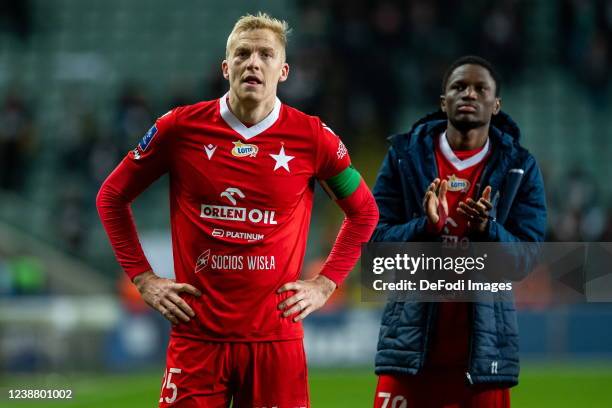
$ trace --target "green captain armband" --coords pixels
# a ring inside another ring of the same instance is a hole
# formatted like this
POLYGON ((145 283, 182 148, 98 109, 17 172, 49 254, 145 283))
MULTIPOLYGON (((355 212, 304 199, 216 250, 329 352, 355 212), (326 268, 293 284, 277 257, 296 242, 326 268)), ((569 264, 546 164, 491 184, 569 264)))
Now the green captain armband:
POLYGON ((329 194, 332 199, 342 199, 349 196, 358 188, 361 181, 361 174, 351 165, 338 174, 326 180, 321 180, 320 182, 325 191, 329 194))

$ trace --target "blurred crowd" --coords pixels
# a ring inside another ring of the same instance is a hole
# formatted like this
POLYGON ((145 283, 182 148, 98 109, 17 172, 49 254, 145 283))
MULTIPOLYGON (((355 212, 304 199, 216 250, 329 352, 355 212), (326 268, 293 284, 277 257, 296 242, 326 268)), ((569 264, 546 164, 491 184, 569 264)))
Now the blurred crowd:
POLYGON ((494 63, 508 81, 516 80, 524 65, 524 49, 521 45, 524 39, 523 2, 508 0, 498 2, 472 1, 469 7, 457 7, 462 2, 455 0, 370 1, 356 0, 349 7, 343 1, 300 1, 298 46, 292 50, 298 78, 304 81, 293 82, 294 89, 288 90, 296 104, 308 111, 328 117, 349 141, 367 142, 375 135, 384 135, 393 130, 403 107, 422 106, 424 101, 436 105, 440 92, 441 79, 449 62, 464 54, 478 54, 486 57, 494 63))
POLYGON ((3 0, 0 4, 0 30, 9 32, 19 39, 21 41, 26 41, 31 33, 32 28, 31 9, 30 0, 3 0))
MULTIPOLYGON (((309 113, 321 116, 342 136, 351 151, 372 162, 366 168, 377 170, 381 157, 366 154, 375 145, 384 153, 384 137, 397 129, 403 111, 437 104, 443 72, 450 61, 463 54, 478 54, 492 61, 500 71, 507 87, 521 81, 521 74, 530 63, 525 45, 529 24, 530 2, 515 0, 488 1, 476 0, 463 8, 460 0, 354 1, 349 4, 338 0, 299 1, 288 52, 291 68, 291 79, 280 87, 281 99, 309 113)), ((167 98, 160 100, 147 94, 147 84, 125 80, 110 106, 98 106, 84 89, 66 87, 53 145, 49 145, 49 135, 40 135, 37 124, 41 113, 33 100, 28 100, 20 89, 1 90, 0 99, 0 186, 2 190, 28 198, 33 191, 32 178, 37 163, 52 163, 54 167, 43 170, 56 172, 49 204, 53 218, 48 222, 59 245, 77 256, 85 249, 93 227, 99 228, 93 198, 100 184, 127 151, 131 150, 157 117, 171 107, 217 97, 225 91, 226 85, 220 74, 210 71, 195 88, 169 87, 167 98)), ((559 52, 551 63, 575 73, 596 106, 609 104, 612 55, 612 1, 564 0, 558 10, 559 52)), ((547 183, 550 209, 549 240, 596 241, 612 239, 612 208, 609 203, 611 189, 580 168, 566 172, 563 185, 547 183)), ((12 7, 0 7, 0 27, 22 36, 37 28, 30 26, 21 2, 11 2, 12 7)))
POLYGON ((0 188, 22 193, 28 180, 29 169, 31 160, 36 154, 37 146, 37 138, 35 128, 35 122, 30 108, 25 100, 20 96, 18 91, 14 89, 8 91, 4 96, 0 109, 0 188))
POLYGON ((610 79, 612 72, 612 0, 564 0, 562 3, 559 41, 560 39, 561 61, 577 76, 588 91, 595 108, 600 108, 610 104, 610 79))

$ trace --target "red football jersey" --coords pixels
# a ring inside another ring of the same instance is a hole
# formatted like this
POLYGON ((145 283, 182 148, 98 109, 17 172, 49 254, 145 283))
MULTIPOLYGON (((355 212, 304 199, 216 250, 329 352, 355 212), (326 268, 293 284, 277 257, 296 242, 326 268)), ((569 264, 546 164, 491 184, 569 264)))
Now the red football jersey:
MULTIPOLYGON (((453 151, 448 142, 445 133, 439 137, 435 147, 435 154, 439 179, 448 181, 448 191, 446 195, 449 212, 442 234, 443 241, 452 244, 460 244, 468 240, 467 236, 467 219, 457 212, 459 202, 470 198, 477 200, 478 183, 488 158, 490 146, 488 138, 484 147, 468 151, 453 151)), ((452 368, 463 370, 467 361, 469 344, 470 311, 471 303, 455 302, 441 302, 438 306, 438 314, 428 360, 428 367, 445 369, 452 368)))
MULTIPOLYGON (((345 147, 338 137, 316 117, 309 116, 276 100, 273 111, 258 124, 248 127, 241 123, 228 108, 227 95, 219 99, 177 108, 159 118, 140 143, 124 160, 130 162, 129 180, 117 188, 140 192, 161 175, 168 172, 170 176, 170 206, 174 269, 177 281, 191 284, 203 292, 201 297, 183 296, 197 316, 190 321, 173 327, 173 335, 216 341, 257 341, 301 338, 303 334, 301 323, 293 323, 292 316, 285 318, 276 306, 291 293, 277 294, 278 287, 299 278, 305 251, 313 201, 314 179, 328 179, 350 166, 350 159, 345 147)), ((142 252, 124 253, 116 247, 121 264, 129 275, 133 276, 150 269, 142 252)))
POLYGON ((477 201, 479 197, 474 197, 478 190, 477 186, 489 154, 489 139, 482 148, 466 151, 453 151, 446 138, 446 134, 444 132, 439 138, 436 144, 435 154, 439 179, 448 181, 448 191, 446 195, 449 211, 442 235, 443 241, 449 243, 460 243, 467 240, 467 219, 457 212, 459 202, 471 198, 477 201))

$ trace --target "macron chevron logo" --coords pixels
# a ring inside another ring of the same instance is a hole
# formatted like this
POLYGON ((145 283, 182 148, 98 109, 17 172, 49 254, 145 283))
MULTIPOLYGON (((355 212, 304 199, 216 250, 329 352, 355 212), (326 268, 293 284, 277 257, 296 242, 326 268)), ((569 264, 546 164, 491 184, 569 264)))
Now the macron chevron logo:
POLYGON ((206 154, 209 160, 211 160, 217 148, 217 146, 212 144, 207 144, 209 145, 205 145, 204 148, 206 154))

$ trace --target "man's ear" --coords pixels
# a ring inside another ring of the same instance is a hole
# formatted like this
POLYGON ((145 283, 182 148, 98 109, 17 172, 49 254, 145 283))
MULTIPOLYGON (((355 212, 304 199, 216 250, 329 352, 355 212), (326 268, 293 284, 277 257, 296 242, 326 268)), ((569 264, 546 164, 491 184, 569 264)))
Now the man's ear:
POLYGON ((446 110, 446 100, 444 95, 440 95, 440 108, 444 113, 448 112, 446 110))
POLYGON ((283 63, 281 70, 281 74, 279 80, 279 82, 283 82, 287 80, 289 74, 289 70, 290 70, 289 64, 285 63, 283 63))
POLYGON ((501 109, 501 98, 497 97, 496 98, 495 104, 494 108, 493 113, 495 115, 497 115, 501 109))
POLYGON ((223 77, 227 80, 229 80, 229 66, 227 60, 223 60, 222 63, 222 67, 221 65, 223 77))

